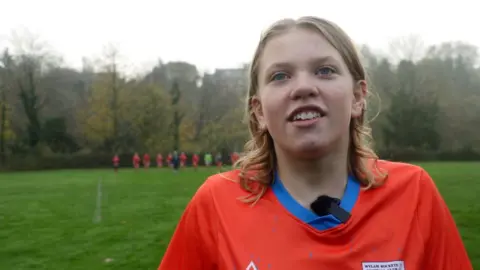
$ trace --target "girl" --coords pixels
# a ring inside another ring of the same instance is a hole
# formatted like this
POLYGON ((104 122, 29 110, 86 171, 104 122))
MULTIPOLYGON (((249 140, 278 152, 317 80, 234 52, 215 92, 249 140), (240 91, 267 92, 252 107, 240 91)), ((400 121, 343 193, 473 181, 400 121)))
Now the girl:
POLYGON ((367 85, 366 74, 352 41, 338 26, 326 20, 313 17, 304 17, 297 20, 282 20, 273 24, 262 36, 251 64, 247 114, 251 139, 246 145, 245 152, 237 163, 238 170, 212 176, 200 187, 185 210, 159 267, 160 270, 215 269, 264 269, 287 270, 331 269, 450 270, 459 269, 468 270, 472 267, 451 214, 429 175, 421 168, 413 165, 379 160, 367 143, 370 133, 365 124, 367 85))

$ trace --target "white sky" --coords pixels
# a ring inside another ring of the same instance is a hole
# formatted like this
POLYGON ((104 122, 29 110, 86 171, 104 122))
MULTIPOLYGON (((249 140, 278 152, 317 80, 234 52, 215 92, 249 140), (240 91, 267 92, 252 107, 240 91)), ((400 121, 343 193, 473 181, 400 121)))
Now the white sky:
POLYGON ((413 34, 420 35, 427 44, 453 40, 467 41, 480 47, 480 19, 478 13, 480 2, 463 0, 448 1, 438 0, 292 0, 288 1, 280 0, 202 0, 134 0, 0 0, 0 48, 6 46, 13 31, 30 31, 48 43, 71 66, 80 67, 82 57, 98 57, 105 45, 110 44, 117 46, 125 62, 138 68, 153 64, 160 58, 164 61, 183 60, 195 64, 203 70, 210 70, 221 67, 236 67, 240 64, 249 61, 262 30, 273 21, 285 17, 297 17, 305 15, 314 15, 332 20, 346 30, 357 43, 365 43, 377 49, 387 50, 389 41, 394 38, 413 34))

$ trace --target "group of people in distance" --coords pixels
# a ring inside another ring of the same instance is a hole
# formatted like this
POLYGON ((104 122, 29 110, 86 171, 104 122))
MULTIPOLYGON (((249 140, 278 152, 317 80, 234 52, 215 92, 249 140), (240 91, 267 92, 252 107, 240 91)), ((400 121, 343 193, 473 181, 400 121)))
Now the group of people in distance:
MULTIPOLYGON (((172 152, 167 155, 166 161, 166 165, 176 171, 181 167, 185 167, 188 159, 187 155, 182 151, 179 155, 177 151, 172 152)), ((140 155, 136 152, 135 152, 132 159, 133 167, 136 169, 140 168, 142 163, 145 169, 149 169, 151 162, 149 153, 145 153, 141 159, 140 155)), ((219 151, 215 156, 215 163, 219 171, 220 171, 223 165, 222 155, 219 151)), ((192 167, 196 170, 199 165, 200 158, 198 154, 194 153, 191 157, 192 167)), ((209 167, 213 165, 213 158, 211 153, 205 153, 204 158, 204 164, 209 167)), ((119 155, 115 154, 112 160, 114 167, 115 172, 117 172, 120 165, 120 160, 119 155)), ((158 168, 164 167, 164 159, 162 154, 158 153, 156 157, 156 163, 158 168)), ((236 152, 233 152, 230 156, 230 160, 233 165, 238 159, 240 155, 236 152)))

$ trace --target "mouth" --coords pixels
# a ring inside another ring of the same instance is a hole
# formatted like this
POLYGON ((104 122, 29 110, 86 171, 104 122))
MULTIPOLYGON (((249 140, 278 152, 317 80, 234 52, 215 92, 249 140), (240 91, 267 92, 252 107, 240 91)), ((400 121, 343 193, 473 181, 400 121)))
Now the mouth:
POLYGON ((317 119, 326 116, 326 114, 324 110, 317 106, 304 106, 296 109, 291 113, 287 119, 289 122, 293 122, 306 121, 317 119))

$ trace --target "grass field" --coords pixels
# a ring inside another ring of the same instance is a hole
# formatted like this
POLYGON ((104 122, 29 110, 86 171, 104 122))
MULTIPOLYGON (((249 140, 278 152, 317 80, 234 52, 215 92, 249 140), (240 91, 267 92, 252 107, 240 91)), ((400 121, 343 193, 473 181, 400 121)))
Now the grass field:
MULTIPOLYGON (((49 269, 73 270, 122 269, 156 269, 178 220, 186 204, 197 188, 214 170, 202 169, 197 172, 188 170, 175 174, 171 171, 154 169, 137 171, 126 169, 115 176, 111 170, 80 170, 10 173, 0 174, 0 270, 49 269), (101 208, 97 206, 98 194, 98 184, 101 179, 101 208), (99 213, 97 208, 101 210, 101 220, 99 220, 99 213)), ((420 163, 435 179, 457 222, 475 269, 480 269, 480 205, 475 198, 480 192, 480 163, 420 163)))

